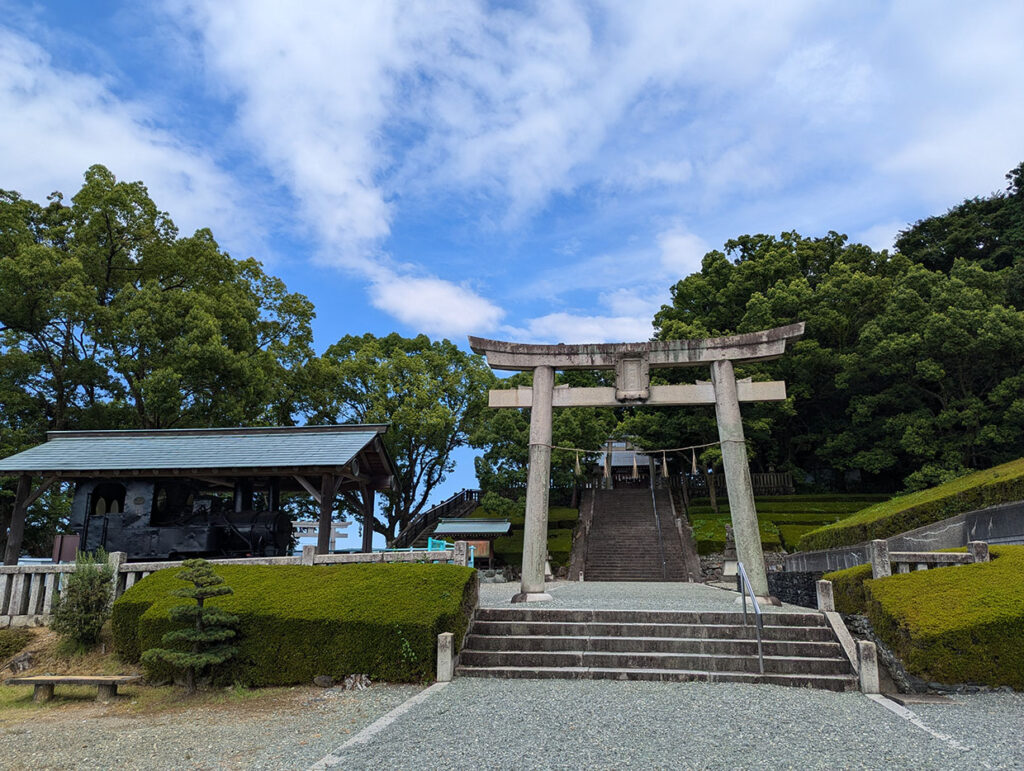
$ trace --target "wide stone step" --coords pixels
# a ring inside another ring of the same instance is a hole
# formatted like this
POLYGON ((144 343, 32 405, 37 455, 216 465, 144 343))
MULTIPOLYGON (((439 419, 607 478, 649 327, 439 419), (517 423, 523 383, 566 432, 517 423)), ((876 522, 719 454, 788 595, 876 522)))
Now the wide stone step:
MULTIPOLYGON (((494 636, 473 633, 467 636, 464 648, 480 651, 593 651, 626 653, 637 652, 738 655, 745 656, 757 655, 757 639, 701 637, 684 638, 674 637, 572 636, 520 635, 494 636)), ((820 658, 841 657, 843 653, 839 643, 830 641, 788 641, 764 640, 763 654, 774 656, 807 656, 820 658)))
MULTIPOLYGON (((476 621, 588 621, 608 623, 715 624, 744 625, 744 615, 742 611, 702 611, 668 610, 542 608, 519 607, 478 608, 475 617, 476 621)), ((763 614, 764 626, 827 626, 824 617, 821 613, 772 612, 763 614)), ((748 612, 747 617, 752 622, 753 614, 748 612)))
MULTIPOLYGON (((756 627, 728 624, 703 624, 592 622, 528 621, 475 621, 472 630, 473 634, 488 635, 538 636, 602 636, 735 639, 741 640, 756 639, 756 627)), ((801 627, 797 626, 765 626, 762 631, 762 640, 831 642, 834 638, 831 628, 817 626, 801 627)))
POLYGON ((816 688, 837 691, 857 690, 857 679, 852 676, 766 673, 693 671, 664 669, 630 669, 587 667, 472 667, 460 665, 456 673, 462 676, 535 679, 555 678, 560 679, 609 679, 643 681, 694 682, 722 683, 734 682, 816 688))
MULTIPOLYGON (((658 652, 546 651, 487 651, 464 649, 460 654, 460 662, 466 666, 491 667, 588 667, 619 669, 676 669, 689 671, 730 672, 759 672, 759 657, 721 654, 685 654, 658 652)), ((845 659, 810 657, 766 656, 764 660, 765 673, 836 675, 850 674, 850 664, 845 659)))

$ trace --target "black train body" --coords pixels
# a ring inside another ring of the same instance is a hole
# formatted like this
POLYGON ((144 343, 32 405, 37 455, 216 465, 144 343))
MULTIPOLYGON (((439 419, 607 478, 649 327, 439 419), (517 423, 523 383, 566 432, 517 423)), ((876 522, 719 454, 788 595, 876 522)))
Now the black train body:
POLYGON ((91 479, 77 484, 72 506, 71 527, 79 536, 79 550, 91 551, 101 546, 108 551, 126 551, 129 560, 172 560, 200 557, 284 556, 291 553, 291 522, 289 517, 278 509, 277 487, 268 488, 266 495, 254 496, 250 482, 236 483, 231 501, 218 496, 202 483, 186 479, 91 479), (254 507, 256 498, 264 505, 254 507))

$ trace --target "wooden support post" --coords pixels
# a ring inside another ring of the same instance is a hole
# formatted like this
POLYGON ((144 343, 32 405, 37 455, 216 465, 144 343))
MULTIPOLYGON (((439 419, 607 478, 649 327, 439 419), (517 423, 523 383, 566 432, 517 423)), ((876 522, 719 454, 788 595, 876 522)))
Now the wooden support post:
POLYGON ((362 546, 360 550, 364 553, 372 553, 373 522, 374 524, 374 490, 365 485, 361 490, 363 501, 362 546))
POLYGON ((30 490, 30 477, 24 474, 19 476, 16 494, 12 512, 11 523, 8 531, 4 559, 4 565, 16 565, 20 556, 23 539, 25 519, 30 490))
POLYGON ((333 493, 334 487, 334 477, 330 474, 324 474, 321 479, 320 500, 320 511, 318 527, 318 533, 317 554, 325 554, 329 552, 330 546, 330 538, 333 526, 332 517, 334 497, 333 493))

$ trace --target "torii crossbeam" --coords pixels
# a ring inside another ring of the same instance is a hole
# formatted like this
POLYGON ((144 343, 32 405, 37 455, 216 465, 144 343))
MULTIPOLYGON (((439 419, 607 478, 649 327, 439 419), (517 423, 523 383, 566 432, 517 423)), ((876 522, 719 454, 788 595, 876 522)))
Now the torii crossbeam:
POLYGON ((585 406, 590 407, 715 405, 729 500, 739 559, 743 562, 756 595, 769 595, 739 405, 739 401, 780 401, 786 399, 785 383, 736 381, 733 362, 767 361, 784 355, 787 343, 804 335, 804 323, 721 338, 612 344, 548 345, 521 344, 469 337, 470 349, 486 356, 489 366, 497 370, 533 371, 532 389, 490 390, 491 408, 531 408, 529 459, 521 589, 512 602, 550 600, 544 585, 553 407, 585 406), (615 388, 571 388, 554 386, 554 370, 616 370, 615 388), (711 384, 651 386, 649 369, 710 366, 711 384))

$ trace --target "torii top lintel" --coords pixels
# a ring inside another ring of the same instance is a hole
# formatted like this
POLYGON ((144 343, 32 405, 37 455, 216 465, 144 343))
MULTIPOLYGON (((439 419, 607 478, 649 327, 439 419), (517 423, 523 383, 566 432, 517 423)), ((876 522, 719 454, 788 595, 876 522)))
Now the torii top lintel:
POLYGON ((643 358, 650 368, 672 368, 705 365, 721 360, 744 361, 763 361, 778 358, 784 354, 787 342, 801 337, 804 332, 805 322, 749 333, 717 338, 604 344, 568 344, 544 345, 504 342, 469 336, 471 351, 485 355, 491 369, 526 371, 541 366, 549 366, 557 370, 586 369, 615 369, 622 358, 643 358))

